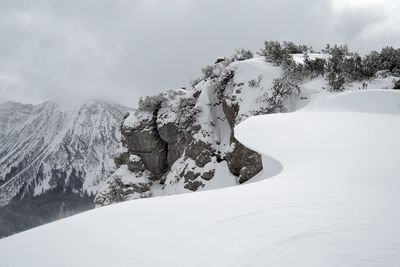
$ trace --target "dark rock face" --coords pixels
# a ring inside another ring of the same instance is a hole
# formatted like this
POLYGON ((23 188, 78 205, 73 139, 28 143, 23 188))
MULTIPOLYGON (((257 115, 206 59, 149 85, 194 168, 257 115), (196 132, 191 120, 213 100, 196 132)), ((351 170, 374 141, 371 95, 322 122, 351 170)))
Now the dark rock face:
POLYGON ((249 149, 243 145, 232 136, 232 141, 235 145, 233 151, 227 154, 227 160, 229 169, 231 173, 239 177, 239 183, 243 183, 251 179, 254 175, 258 173, 263 169, 261 156, 257 153, 249 149))
POLYGON ((176 160, 181 156, 184 149, 184 146, 182 141, 178 142, 179 136, 179 129, 177 124, 173 123, 168 123, 166 124, 158 127, 158 132, 161 139, 165 142, 167 147, 166 150, 166 165, 169 169, 173 165, 176 160))
POLYGON ((233 128, 236 124, 236 120, 239 108, 238 104, 232 104, 230 105, 228 104, 226 99, 224 99, 223 103, 222 101, 223 106, 223 110, 230 127, 233 128))
POLYGON ((185 148, 184 147, 183 143, 179 143, 178 142, 174 143, 168 144, 167 163, 167 164, 170 169, 175 162, 175 161, 180 158, 185 148))
POLYGON ((144 127, 142 124, 139 128, 124 129, 122 133, 125 137, 128 149, 133 152, 151 153, 163 150, 165 149, 165 142, 161 139, 155 126, 151 125, 147 125, 147 121, 144 127))
POLYGON ((157 176, 161 176, 167 168, 167 143, 160 137, 159 132, 157 128, 156 122, 156 118, 154 116, 149 120, 143 120, 135 127, 126 127, 122 126, 121 130, 123 137, 124 142, 127 148, 130 155, 135 155, 140 156, 144 164, 145 168, 152 172, 157 176))
POLYGON ((159 152, 149 153, 136 152, 132 151, 132 152, 141 157, 147 170, 151 171, 152 172, 157 176, 161 177, 163 173, 167 170, 167 150, 163 150, 159 152))
POLYGON ((178 125, 173 123, 168 123, 158 128, 158 131, 160 138, 169 144, 172 144, 177 142, 179 133, 178 125))

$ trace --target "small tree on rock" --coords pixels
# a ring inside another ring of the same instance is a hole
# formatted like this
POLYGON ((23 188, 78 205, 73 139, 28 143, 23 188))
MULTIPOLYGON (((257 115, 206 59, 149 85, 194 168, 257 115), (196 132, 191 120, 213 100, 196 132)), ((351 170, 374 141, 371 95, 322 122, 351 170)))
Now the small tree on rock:
POLYGON ((300 94, 300 90, 299 86, 292 82, 290 78, 286 76, 274 80, 272 89, 266 97, 267 103, 268 101, 270 112, 287 112, 289 108, 285 105, 286 101, 292 98, 297 98, 300 94))
POLYGON ((238 49, 237 51, 236 49, 234 56, 233 55, 233 60, 241 61, 253 58, 254 56, 253 52, 249 50, 242 49, 238 49))
POLYGON ((162 93, 159 94, 154 96, 147 96, 144 98, 141 97, 139 100, 139 104, 138 106, 139 110, 142 110, 154 112, 158 110, 161 106, 162 102, 164 102, 166 99, 165 95, 162 93))

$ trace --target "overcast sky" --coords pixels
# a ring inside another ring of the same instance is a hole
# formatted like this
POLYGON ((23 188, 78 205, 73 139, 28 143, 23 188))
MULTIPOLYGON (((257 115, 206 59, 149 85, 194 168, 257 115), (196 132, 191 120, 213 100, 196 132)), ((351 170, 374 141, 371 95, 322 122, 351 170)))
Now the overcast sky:
POLYGON ((40 0, 30 1, 0 0, 0 102, 11 100, 27 103, 37 103, 48 100, 74 101, 75 99, 92 98, 109 99, 130 106, 135 106, 140 95, 149 95, 184 85, 200 74, 200 68, 215 61, 218 56, 230 56, 235 49, 244 47, 257 52, 265 40, 290 40, 307 44, 319 49, 327 43, 348 43, 351 49, 364 52, 387 45, 400 47, 400 0, 282 0, 277 1, 257 0, 103 0, 40 0))

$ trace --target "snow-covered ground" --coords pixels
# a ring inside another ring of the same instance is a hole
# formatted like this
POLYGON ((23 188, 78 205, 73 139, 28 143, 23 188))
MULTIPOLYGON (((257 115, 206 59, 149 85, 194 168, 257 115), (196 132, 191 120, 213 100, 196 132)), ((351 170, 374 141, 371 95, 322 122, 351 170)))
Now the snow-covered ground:
POLYGON ((240 186, 202 192, 131 201, 94 210, 0 240, 0 266, 7 266, 247 266, 400 266, 400 166, 399 162, 400 134, 400 93, 392 90, 364 90, 335 94, 322 93, 313 96, 306 107, 294 113, 268 115, 248 118, 236 128, 236 136, 245 145, 264 154, 264 175, 270 178, 240 186))

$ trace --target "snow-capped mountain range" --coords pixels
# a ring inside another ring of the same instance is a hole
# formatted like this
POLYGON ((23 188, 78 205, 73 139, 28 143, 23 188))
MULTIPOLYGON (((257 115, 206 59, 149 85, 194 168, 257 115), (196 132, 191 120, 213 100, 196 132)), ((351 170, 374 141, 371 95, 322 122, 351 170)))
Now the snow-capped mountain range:
POLYGON ((116 148, 120 138, 119 127, 120 122, 129 109, 117 104, 94 100, 89 100, 79 104, 65 107, 49 101, 39 105, 22 104, 11 102, 7 102, 0 105, 0 206, 5 206, 13 200, 17 200, 25 197, 41 195, 51 189, 57 188, 64 192, 95 194, 100 184, 114 169, 112 154, 116 148))

